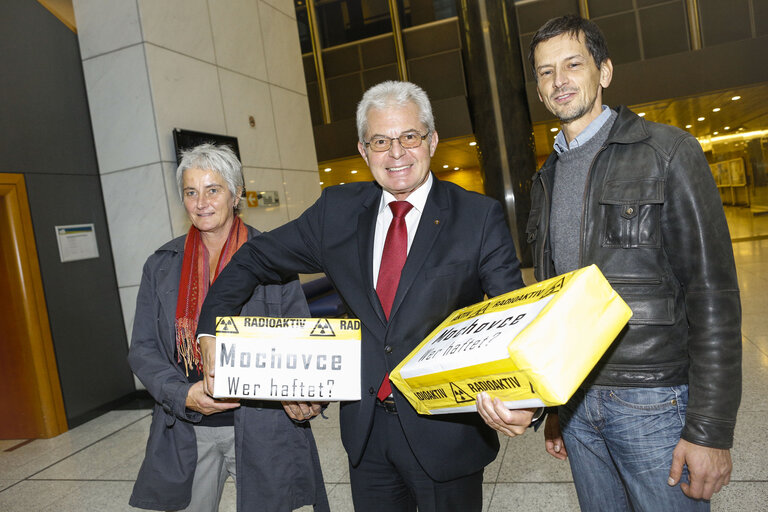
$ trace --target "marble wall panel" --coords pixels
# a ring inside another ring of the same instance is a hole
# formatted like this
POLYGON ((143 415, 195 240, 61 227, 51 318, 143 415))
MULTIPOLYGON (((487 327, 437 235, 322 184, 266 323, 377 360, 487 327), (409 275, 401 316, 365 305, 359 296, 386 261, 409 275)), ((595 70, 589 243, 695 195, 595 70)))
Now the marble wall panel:
POLYGON ((173 238, 177 237, 187 233, 191 224, 191 222, 182 203, 178 190, 178 186, 176 180, 176 172, 177 166, 175 162, 162 162, 162 166, 163 178, 165 183, 166 193, 173 238))
POLYGON ((277 141, 269 86, 264 82, 219 68, 219 74, 228 134, 237 137, 243 165, 254 167, 277 167, 281 164, 277 141), (249 123, 250 115, 254 118, 255 126, 251 127, 249 123))
POLYGON ((72 0, 78 29, 78 38, 82 60, 91 57, 140 43, 142 39, 141 30, 136 3, 122 0, 72 0))
MULTIPOLYGON (((317 160, 314 143, 314 136, 311 123, 307 97, 303 95, 275 86, 270 86, 279 152, 283 169, 312 170, 317 170, 317 160)), ((354 145, 354 140, 349 142, 354 145)))
POLYGON ((132 332, 136 307, 136 299, 138 294, 139 286, 137 285, 133 285, 119 288, 119 295, 122 308, 124 322, 127 336, 128 344, 130 346, 132 332))
POLYGON ((226 132, 217 69, 214 65, 148 44, 146 48, 147 63, 152 91, 152 98, 151 102, 154 106, 161 157, 163 161, 175 162, 175 155, 171 130, 178 128, 220 134, 226 132))
POLYGON ((295 19, 265 3, 261 3, 259 7, 261 29, 269 78, 269 82, 306 95, 306 86, 302 63, 297 24, 295 19))
POLYGON ((294 0, 262 0, 262 2, 269 5, 280 11, 295 20, 295 11, 294 0))
POLYGON ((101 181, 110 233, 117 280, 119 288, 139 284, 143 265, 149 255, 162 245, 171 239, 171 226, 161 165, 159 163, 101 176, 101 181))
POLYGON ((260 29, 258 4, 257 0, 209 0, 210 17, 217 65, 230 70, 263 80, 267 80, 267 74, 264 50, 260 29))
POLYGON ((210 21, 208 10, 207 0, 139 0, 138 4, 143 35, 145 41, 170 50, 211 63, 215 61, 210 21))
POLYGON ((321 191, 317 171, 302 171, 286 170, 283 171, 286 193, 286 202, 288 209, 289 218, 292 220, 298 217, 319 198, 321 191))
POLYGON ((242 218, 248 224, 262 231, 268 231, 286 223, 289 219, 283 175, 282 171, 278 169, 269 169, 244 167, 243 171, 247 191, 257 192, 262 191, 277 191, 280 202, 280 207, 244 207, 241 211, 242 218))
POLYGON ((159 160, 159 155, 151 94, 148 81, 143 46, 137 45, 84 61, 83 66, 96 150, 100 172, 106 173, 138 166, 159 160))

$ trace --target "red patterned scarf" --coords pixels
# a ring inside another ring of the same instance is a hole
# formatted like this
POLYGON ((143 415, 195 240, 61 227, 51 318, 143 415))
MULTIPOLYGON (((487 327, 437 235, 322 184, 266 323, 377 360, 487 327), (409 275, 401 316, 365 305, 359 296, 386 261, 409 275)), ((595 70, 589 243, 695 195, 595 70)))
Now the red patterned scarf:
POLYGON ((240 218, 235 216, 233 224, 220 254, 213 279, 210 279, 208 252, 204 246, 198 229, 192 225, 186 237, 183 262, 178 294, 175 325, 178 362, 183 359, 186 373, 189 377, 189 371, 195 369, 202 375, 202 363, 199 345, 195 336, 200 311, 209 288, 209 283, 213 282, 222 270, 229 262, 232 256, 248 239, 248 230, 240 218))

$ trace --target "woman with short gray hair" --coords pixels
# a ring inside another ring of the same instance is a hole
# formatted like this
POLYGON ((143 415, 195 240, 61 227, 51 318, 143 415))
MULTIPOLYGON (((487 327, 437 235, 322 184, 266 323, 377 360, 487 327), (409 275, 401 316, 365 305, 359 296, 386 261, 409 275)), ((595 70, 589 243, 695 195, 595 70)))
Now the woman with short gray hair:
MULTIPOLYGON (((237 213, 245 189, 240 161, 229 147, 203 144, 182 153, 176 176, 181 199, 191 224, 188 233, 163 245, 145 263, 137 300, 131 344, 128 357, 131 368, 156 401, 145 456, 129 502, 132 506, 146 509, 214 512, 218 509, 226 479, 230 476, 235 479, 238 511, 287 511, 306 505, 314 505, 317 512, 329 510, 315 442, 308 422, 295 422, 289 418, 280 402, 223 400, 215 399, 203 392, 201 351, 195 336, 200 309, 210 286, 240 246, 260 232, 244 223, 237 213)), ((308 317, 310 311, 296 278, 284 284, 258 287, 240 313, 245 316, 308 317)))

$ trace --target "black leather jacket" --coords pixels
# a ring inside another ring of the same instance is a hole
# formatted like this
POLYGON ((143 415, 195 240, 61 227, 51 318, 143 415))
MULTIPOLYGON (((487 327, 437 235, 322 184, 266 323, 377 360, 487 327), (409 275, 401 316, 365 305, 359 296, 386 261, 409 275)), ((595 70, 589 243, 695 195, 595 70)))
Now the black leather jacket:
MULTIPOLYGON (((579 255, 580 267, 595 263, 632 310, 634 315, 587 380, 587 384, 641 387, 689 384, 689 401, 682 438, 692 443, 717 448, 730 448, 741 394, 741 308, 731 242, 720 198, 700 144, 688 133, 673 127, 646 121, 621 106, 607 141, 592 160, 584 193, 579 255)), ((532 181, 532 208, 527 226, 528 242, 532 244, 536 279, 540 280, 555 276, 549 228, 551 197, 557 154, 553 152, 532 181)))

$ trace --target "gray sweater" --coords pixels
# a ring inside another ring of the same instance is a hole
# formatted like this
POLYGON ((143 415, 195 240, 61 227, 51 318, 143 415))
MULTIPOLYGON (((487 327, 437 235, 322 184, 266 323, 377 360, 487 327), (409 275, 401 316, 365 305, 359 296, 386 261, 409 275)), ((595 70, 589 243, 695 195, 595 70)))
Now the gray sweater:
POLYGON ((565 273, 579 268, 579 246, 587 177, 592 161, 605 142, 617 116, 614 110, 609 118, 593 137, 581 145, 558 154, 553 191, 551 217, 551 239, 554 263, 557 274, 565 273))

